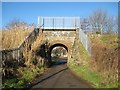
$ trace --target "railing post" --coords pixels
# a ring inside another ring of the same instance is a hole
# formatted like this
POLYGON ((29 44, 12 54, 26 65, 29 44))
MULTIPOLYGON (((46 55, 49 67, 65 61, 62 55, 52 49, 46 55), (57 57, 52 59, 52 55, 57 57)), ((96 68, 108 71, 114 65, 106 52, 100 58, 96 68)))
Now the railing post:
POLYGON ((40 28, 40 16, 38 16, 38 28, 40 28))
POLYGON ((80 27, 79 27, 81 30, 81 21, 79 16, 79 23, 80 27))
POLYGON ((88 40, 87 42, 88 38, 87 40, 87 35, 85 35, 86 37, 86 49, 88 52, 88 40))
POLYGON ((53 31, 54 29, 54 17, 53 19, 53 31))
POLYGON ((75 18, 75 30, 76 28, 76 16, 75 18))
POLYGON ((64 28, 64 16, 63 18, 63 30, 64 28))
POLYGON ((43 31, 44 29, 45 24, 44 21, 44 17, 43 19, 43 31))

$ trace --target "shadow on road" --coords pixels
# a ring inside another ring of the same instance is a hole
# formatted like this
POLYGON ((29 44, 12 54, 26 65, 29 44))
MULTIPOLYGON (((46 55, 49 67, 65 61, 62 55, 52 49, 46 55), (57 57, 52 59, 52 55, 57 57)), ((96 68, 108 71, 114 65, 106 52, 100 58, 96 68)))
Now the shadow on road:
POLYGON ((31 85, 28 85, 28 90, 31 89, 33 87, 38 84, 42 83, 43 81, 47 81, 49 78, 54 77, 56 75, 68 69, 67 65, 64 65, 65 64, 67 63, 67 59, 62 59, 62 58, 52 58, 52 60, 56 60, 52 63, 52 66, 50 68, 53 70, 50 70, 50 73, 48 69, 48 72, 46 72, 41 76, 38 79, 35 80, 35 82, 33 82, 31 85), (64 65, 61 69, 61 65, 64 65), (57 67, 58 70, 56 70, 55 68, 57 67), (54 70, 55 69, 55 70, 54 70))
MULTIPOLYGON (((29 89, 38 84, 42 83, 42 82, 47 80, 52 77, 68 69, 68 67, 65 68, 54 73, 44 78, 37 82, 32 84, 32 85, 29 86, 29 89)), ((58 65, 60 65, 59 63, 58 65)), ((44 76, 44 75, 43 74, 43 76, 44 76)))
MULTIPOLYGON (((88 82, 80 78, 71 72, 65 63, 67 62, 63 59, 58 60, 54 59, 55 60, 53 66, 49 69, 42 75, 37 78, 36 79, 32 84, 27 87, 28 90, 32 90, 34 88, 40 88, 38 89, 46 88, 50 88, 51 86, 51 89, 54 88, 58 87, 63 88, 73 88, 73 90, 76 88, 94 88, 88 83, 86 83, 88 82)), ((89 89, 92 90, 96 90, 94 89, 89 89)))

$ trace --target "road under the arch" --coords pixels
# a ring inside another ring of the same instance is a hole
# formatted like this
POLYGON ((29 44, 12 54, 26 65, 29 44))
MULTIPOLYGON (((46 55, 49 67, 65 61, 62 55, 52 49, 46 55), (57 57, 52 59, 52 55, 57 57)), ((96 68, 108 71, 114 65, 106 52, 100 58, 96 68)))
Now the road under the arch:
POLYGON ((68 68, 66 63, 62 64, 58 64, 57 66, 57 64, 53 66, 50 68, 49 69, 49 70, 44 73, 44 74, 37 78, 36 79, 33 83, 34 83, 32 87, 33 88, 92 88, 90 84, 88 84, 88 82, 80 78, 79 78, 72 73, 71 72, 69 68, 68 68))

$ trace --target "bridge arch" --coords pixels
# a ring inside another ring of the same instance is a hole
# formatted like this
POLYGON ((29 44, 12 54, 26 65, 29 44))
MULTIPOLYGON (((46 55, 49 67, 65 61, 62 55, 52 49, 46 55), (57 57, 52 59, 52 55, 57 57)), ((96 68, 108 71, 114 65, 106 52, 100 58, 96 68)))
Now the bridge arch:
POLYGON ((49 57, 50 55, 49 60, 52 60, 51 54, 53 49, 54 48, 58 46, 60 46, 66 49, 67 53, 67 59, 69 54, 70 49, 70 45, 64 41, 58 40, 57 41, 51 42, 49 48, 49 57))
POLYGON ((57 43, 53 45, 49 48, 50 53, 53 49, 54 48, 58 46, 60 46, 66 49, 67 53, 68 51, 68 47, 66 45, 59 43, 57 43))
POLYGON ((69 52, 71 48, 69 43, 65 42, 67 41, 58 40, 56 41, 54 41, 50 43, 49 50, 51 52, 53 48, 57 46, 61 46, 65 48, 67 51, 68 52, 69 52))

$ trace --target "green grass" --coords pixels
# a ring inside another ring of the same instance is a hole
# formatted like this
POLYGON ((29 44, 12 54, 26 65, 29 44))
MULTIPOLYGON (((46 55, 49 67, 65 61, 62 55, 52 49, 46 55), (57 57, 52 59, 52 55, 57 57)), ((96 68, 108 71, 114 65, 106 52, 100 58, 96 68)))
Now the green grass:
POLYGON ((14 79, 10 79, 8 80, 4 83, 2 87, 5 88, 14 88, 12 87, 17 88, 23 88, 23 87, 25 83, 25 81, 23 80, 14 79))
POLYGON ((25 84, 31 83, 32 83, 32 82, 38 74, 40 74, 44 72, 44 70, 42 67, 41 69, 37 68, 29 68, 27 67, 22 70, 24 71, 22 71, 20 76, 22 77, 20 77, 6 80, 3 85, 2 87, 5 88, 23 88, 27 85, 25 84))
POLYGON ((83 60, 85 60, 89 61, 90 59, 90 55, 89 57, 88 53, 82 44, 83 43, 79 43, 80 55, 83 60))
MULTIPOLYGON (((108 81, 110 80, 106 80, 106 78, 101 75, 99 75, 101 74, 90 69, 89 64, 90 64, 89 62, 91 61, 91 57, 90 57, 85 49, 81 43, 79 43, 79 48, 74 45, 74 48, 78 49, 76 50, 80 52, 80 55, 76 55, 75 53, 75 56, 72 58, 70 59, 74 59, 70 61, 74 61, 75 58, 74 57, 77 57, 78 62, 80 60, 78 59, 85 60, 83 61, 88 62, 88 66, 87 64, 85 65, 79 64, 81 65, 74 64, 74 62, 69 63, 69 65, 68 65, 73 72, 78 76, 86 80, 91 83, 93 87, 98 88, 117 88, 118 86, 118 82, 116 81, 117 82, 112 82, 112 84, 108 81)), ((108 45, 109 43, 110 47, 111 48, 116 47, 117 45, 116 41, 114 44, 115 39, 117 42, 117 36, 105 35, 106 36, 99 37, 94 40, 100 41, 100 44, 104 44, 108 45)))
POLYGON ((77 76, 82 78, 91 83, 91 85, 95 88, 113 88, 117 89, 118 87, 118 81, 115 82, 110 84, 109 81, 106 81, 103 85, 102 83, 105 79, 105 77, 101 76, 99 73, 91 71, 88 67, 82 65, 78 66, 73 64, 69 66, 70 68, 77 76))
POLYGON ((58 62, 60 61, 58 60, 51 60, 53 63, 58 62))
POLYGON ((88 81, 92 84, 93 87, 98 88, 100 87, 100 84, 99 84, 102 79, 102 77, 97 73, 93 72, 86 67, 81 65, 82 66, 77 66, 73 64, 69 66, 72 71, 76 73, 76 75, 88 81))

